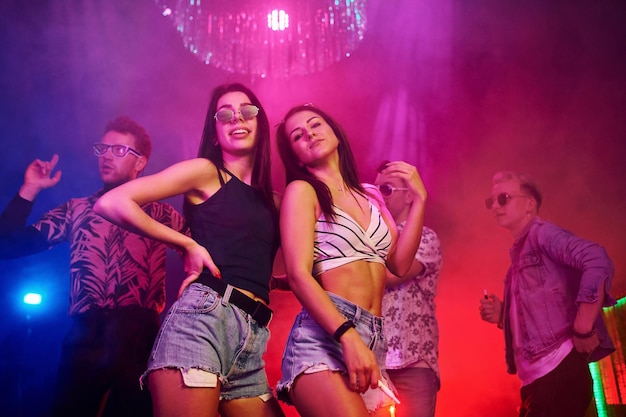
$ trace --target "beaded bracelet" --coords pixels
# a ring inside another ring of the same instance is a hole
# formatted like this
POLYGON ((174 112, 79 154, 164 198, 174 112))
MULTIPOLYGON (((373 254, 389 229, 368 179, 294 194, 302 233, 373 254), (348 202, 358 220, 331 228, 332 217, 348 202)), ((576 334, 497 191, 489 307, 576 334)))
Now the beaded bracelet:
POLYGON ((339 343, 342 335, 351 328, 355 328, 355 324, 351 321, 347 320, 339 326, 334 333, 333 337, 335 341, 339 343))

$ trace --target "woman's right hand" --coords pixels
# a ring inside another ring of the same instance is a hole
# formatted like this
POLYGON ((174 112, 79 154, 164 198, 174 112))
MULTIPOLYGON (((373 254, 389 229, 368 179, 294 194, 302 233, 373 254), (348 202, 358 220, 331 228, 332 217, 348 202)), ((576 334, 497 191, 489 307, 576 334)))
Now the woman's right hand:
POLYGON ((221 273, 213 261, 206 248, 193 241, 189 246, 184 249, 183 257, 184 269, 186 276, 181 285, 177 296, 180 297, 184 290, 197 279, 205 267, 217 278, 221 278, 221 273))
POLYGON ((350 329, 341 336, 340 342, 342 347, 344 359, 348 371, 349 381, 349 386, 351 390, 363 393, 368 389, 377 387, 380 376, 380 370, 374 354, 363 342, 355 329, 350 329))

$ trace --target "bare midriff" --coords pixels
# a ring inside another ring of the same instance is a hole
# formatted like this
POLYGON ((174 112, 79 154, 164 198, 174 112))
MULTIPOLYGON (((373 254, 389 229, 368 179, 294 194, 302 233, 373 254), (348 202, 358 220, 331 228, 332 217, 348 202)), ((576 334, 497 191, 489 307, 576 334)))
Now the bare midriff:
POLYGON ((381 263, 358 260, 324 272, 316 277, 325 291, 333 293, 365 309, 376 316, 382 315, 382 297, 384 289, 385 279, 385 266, 381 263))

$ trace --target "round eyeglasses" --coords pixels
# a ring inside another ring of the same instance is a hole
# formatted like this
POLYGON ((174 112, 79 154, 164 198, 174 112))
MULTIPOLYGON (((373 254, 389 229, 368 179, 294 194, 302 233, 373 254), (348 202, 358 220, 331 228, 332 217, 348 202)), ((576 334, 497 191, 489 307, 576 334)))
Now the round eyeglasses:
POLYGON ((405 187, 395 187, 389 184, 381 184, 377 186, 380 192, 383 197, 389 197, 396 191, 405 191, 409 189, 405 187))
POLYGON ((235 121, 238 113, 244 120, 249 120, 257 116, 259 112, 259 107, 252 105, 242 105, 238 112, 231 109, 225 108, 220 110, 215 113, 214 118, 218 121, 222 123, 229 123, 235 121))
POLYGON ((502 207, 506 205, 508 201, 514 198, 524 197, 529 198, 529 196, 525 195, 512 195, 505 193, 501 193, 494 197, 492 195, 485 200, 485 205, 487 209, 491 209, 495 201, 497 201, 498 205, 502 207))
POLYGON ((117 145, 112 145, 101 143, 95 143, 93 147, 94 154, 99 157, 105 155, 109 149, 113 156, 121 158, 126 156, 129 152, 137 157, 143 156, 137 151, 127 145, 115 144, 117 145))

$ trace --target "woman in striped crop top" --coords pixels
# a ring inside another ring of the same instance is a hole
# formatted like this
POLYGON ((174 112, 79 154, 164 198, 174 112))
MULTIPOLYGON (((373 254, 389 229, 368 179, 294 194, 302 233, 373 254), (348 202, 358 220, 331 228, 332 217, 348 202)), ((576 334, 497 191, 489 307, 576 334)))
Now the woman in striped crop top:
POLYGON ((377 387, 381 384, 393 390, 384 369, 386 344, 382 330, 381 310, 386 268, 401 276, 411 265, 420 241, 426 191, 416 168, 402 161, 390 162, 385 170, 386 175, 403 179, 417 198, 402 233, 398 235, 394 222, 377 191, 367 190, 359 182, 355 161, 346 136, 340 126, 327 113, 311 105, 293 107, 278 126, 276 135, 279 152, 286 171, 287 185, 282 202, 280 220, 281 240, 289 286, 303 306, 295 321, 285 349, 282 365, 282 376, 277 388, 279 399, 295 405, 302 417, 327 415, 331 412, 340 415, 388 415, 393 398, 377 387))

